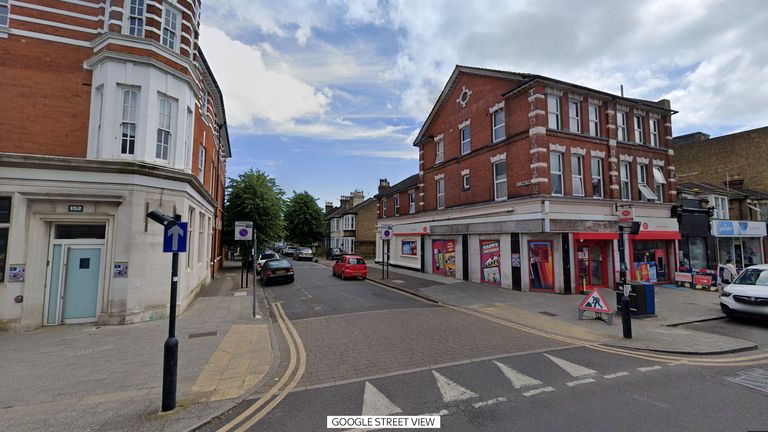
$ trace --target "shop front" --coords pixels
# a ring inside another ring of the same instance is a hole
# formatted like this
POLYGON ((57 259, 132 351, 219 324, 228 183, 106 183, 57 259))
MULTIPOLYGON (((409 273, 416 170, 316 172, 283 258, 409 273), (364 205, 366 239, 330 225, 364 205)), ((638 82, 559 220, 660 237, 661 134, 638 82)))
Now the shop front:
POLYGON ((582 232, 573 232, 575 271, 576 291, 588 291, 594 288, 607 288, 611 286, 609 276, 612 272, 610 268, 612 263, 613 251, 613 241, 618 239, 618 233, 582 232))
POLYGON ((630 272, 632 280, 654 283, 673 281, 677 267, 677 242, 681 237, 676 219, 668 218, 647 218, 638 220, 640 224, 640 232, 636 235, 629 235, 630 272))
POLYGON ((432 242, 432 254, 433 258, 432 267, 432 273, 448 277, 455 277, 456 273, 456 239, 434 239, 432 242))
POLYGON ((752 265, 765 263, 763 245, 763 239, 766 235, 766 222, 749 221, 712 220, 712 234, 717 240, 717 253, 719 264, 725 265, 728 260, 732 260, 738 272, 752 265))

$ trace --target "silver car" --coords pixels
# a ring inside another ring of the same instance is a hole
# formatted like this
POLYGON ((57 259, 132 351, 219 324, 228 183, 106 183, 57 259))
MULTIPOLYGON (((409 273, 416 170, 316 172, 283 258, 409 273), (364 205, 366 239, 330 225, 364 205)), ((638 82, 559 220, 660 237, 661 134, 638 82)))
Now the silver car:
POLYGON ((310 260, 310 261, 314 259, 314 257, 312 249, 308 248, 299 248, 294 256, 294 260, 310 260))

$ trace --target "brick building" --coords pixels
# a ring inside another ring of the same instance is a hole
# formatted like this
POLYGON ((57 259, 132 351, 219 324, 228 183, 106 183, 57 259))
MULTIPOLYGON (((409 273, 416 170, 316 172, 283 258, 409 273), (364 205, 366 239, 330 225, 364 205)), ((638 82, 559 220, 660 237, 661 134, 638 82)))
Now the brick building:
POLYGON ((675 137, 672 144, 675 154, 675 162, 681 182, 705 182, 717 185, 724 185, 734 179, 741 180, 751 188, 760 191, 768 191, 768 177, 760 170, 754 169, 754 160, 768 160, 768 127, 765 127, 712 138, 704 132, 697 132, 675 137))
POLYGON ((221 264, 221 227, 226 159, 231 156, 222 93, 198 44, 201 0, 125 0, 106 2, 91 0, 58 2, 33 0, 7 3, 0 10, 0 74, 3 78, 3 102, 0 106, 0 326, 25 330, 45 325, 84 322, 119 324, 166 317, 171 254, 162 253, 163 228, 144 217, 151 209, 180 214, 189 227, 188 252, 180 257, 179 302, 182 312, 221 264))
MULTIPOLYGON (((648 101, 624 97, 538 75, 457 66, 413 143, 419 150, 419 174, 405 190, 382 189, 378 196, 379 226, 393 225, 390 260, 394 264, 462 279, 495 284, 514 289, 569 293, 596 286, 612 287, 618 274, 618 205, 633 209, 634 220, 642 222, 640 234, 629 236, 626 257, 633 279, 671 280, 676 266, 678 226, 670 211, 677 198, 675 168, 671 162, 672 114, 669 101, 648 101)), ((381 260, 382 241, 377 242, 377 259, 381 260)))
POLYGON ((348 195, 340 196, 340 207, 332 207, 332 203, 326 203, 326 225, 329 233, 328 238, 328 248, 340 248, 346 252, 358 254, 365 256, 373 256, 375 249, 377 211, 374 198, 365 199, 363 191, 357 190, 348 195))

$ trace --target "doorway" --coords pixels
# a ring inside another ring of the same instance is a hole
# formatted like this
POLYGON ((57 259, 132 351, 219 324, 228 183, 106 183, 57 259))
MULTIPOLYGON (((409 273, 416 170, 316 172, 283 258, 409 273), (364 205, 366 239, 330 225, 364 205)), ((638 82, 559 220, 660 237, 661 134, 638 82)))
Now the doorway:
POLYGON ((45 325, 93 322, 97 320, 98 308, 101 298, 101 284, 103 272, 103 261, 105 225, 55 225, 53 230, 49 255, 49 269, 44 321, 45 325))
POLYGON ((577 274, 576 278, 579 290, 588 291, 594 288, 607 288, 607 275, 608 271, 607 267, 606 252, 607 247, 605 241, 595 241, 581 240, 576 242, 577 274))

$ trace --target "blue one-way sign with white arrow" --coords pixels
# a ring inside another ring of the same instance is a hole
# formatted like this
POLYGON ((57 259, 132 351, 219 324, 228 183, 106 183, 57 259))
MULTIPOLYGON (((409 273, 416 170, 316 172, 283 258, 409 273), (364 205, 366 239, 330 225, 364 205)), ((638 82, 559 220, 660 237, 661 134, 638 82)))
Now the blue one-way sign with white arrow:
POLYGON ((187 238, 187 222, 180 222, 172 226, 166 226, 164 231, 163 252, 168 253, 186 252, 187 238))

